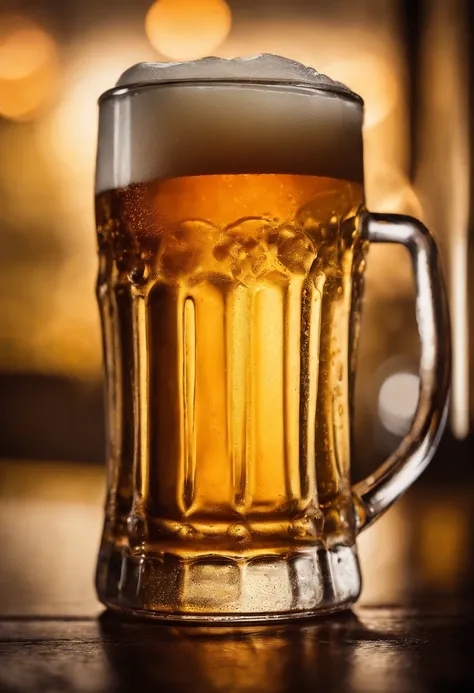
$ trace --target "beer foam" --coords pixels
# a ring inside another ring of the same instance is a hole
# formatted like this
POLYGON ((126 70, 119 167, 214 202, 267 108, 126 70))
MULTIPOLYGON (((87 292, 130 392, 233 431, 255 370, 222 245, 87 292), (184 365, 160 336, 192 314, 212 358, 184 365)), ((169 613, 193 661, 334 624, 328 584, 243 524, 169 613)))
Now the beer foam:
POLYGON ((226 60, 212 57, 185 63, 143 63, 133 66, 120 77, 115 88, 105 93, 100 100, 99 138, 96 177, 96 193, 158 178, 229 173, 288 173, 325 176, 363 182, 362 157, 362 100, 346 86, 313 69, 286 58, 265 54, 259 56, 226 60))
POLYGON ((280 56, 269 54, 261 54, 256 56, 228 59, 213 57, 208 57, 189 62, 159 63, 140 63, 125 71, 116 83, 116 87, 126 87, 132 85, 155 84, 164 82, 193 80, 258 81, 277 83, 292 83, 330 89, 360 98, 345 85, 312 68, 295 61, 280 56))

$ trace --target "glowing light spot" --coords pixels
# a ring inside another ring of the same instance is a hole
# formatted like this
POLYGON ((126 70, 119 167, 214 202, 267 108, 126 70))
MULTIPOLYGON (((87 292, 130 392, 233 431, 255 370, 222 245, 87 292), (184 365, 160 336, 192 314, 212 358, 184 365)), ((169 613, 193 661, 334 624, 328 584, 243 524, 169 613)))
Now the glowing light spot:
POLYGON ((8 15, 0 19, 0 115, 13 120, 27 120, 34 117, 51 96, 56 82, 57 71, 56 48, 54 40, 46 31, 29 19, 14 15, 8 15))
POLYGON ((196 59, 207 55, 216 50, 228 35, 231 25, 231 11, 225 0, 158 0, 150 8, 146 17, 145 27, 147 36, 153 47, 160 53, 170 59, 179 61, 196 59))
POLYGON ((371 166, 367 167, 366 190, 368 205, 372 211, 408 214, 423 219, 423 207, 415 189, 407 177, 391 163, 385 165, 375 160, 371 166))
POLYGON ((367 54, 356 58, 332 62, 324 67, 324 71, 333 78, 344 83, 363 98, 365 103, 365 128, 373 127, 385 119, 395 105, 399 97, 399 87, 397 79, 397 71, 394 66, 389 64, 379 56, 367 54))
POLYGON ((390 375, 383 383, 379 392, 378 402, 379 416, 382 423, 386 430, 396 435, 401 436, 406 434, 409 428, 415 412, 418 401, 419 393, 419 380, 418 376, 412 373, 404 372, 400 372, 390 375))

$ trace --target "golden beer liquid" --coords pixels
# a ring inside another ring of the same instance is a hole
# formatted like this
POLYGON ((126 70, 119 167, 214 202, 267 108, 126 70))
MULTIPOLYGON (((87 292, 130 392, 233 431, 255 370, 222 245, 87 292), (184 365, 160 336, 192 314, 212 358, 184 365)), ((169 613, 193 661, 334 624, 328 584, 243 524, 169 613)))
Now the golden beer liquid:
POLYGON ((351 400, 365 244, 359 234, 358 215, 363 204, 363 187, 350 181, 311 176, 238 174, 184 177, 141 183, 99 194, 95 202, 100 259, 98 293, 102 316, 108 389, 109 473, 105 541, 134 555, 174 555, 185 559, 204 554, 248 557, 289 552, 308 545, 353 545, 353 513, 349 481, 351 400))

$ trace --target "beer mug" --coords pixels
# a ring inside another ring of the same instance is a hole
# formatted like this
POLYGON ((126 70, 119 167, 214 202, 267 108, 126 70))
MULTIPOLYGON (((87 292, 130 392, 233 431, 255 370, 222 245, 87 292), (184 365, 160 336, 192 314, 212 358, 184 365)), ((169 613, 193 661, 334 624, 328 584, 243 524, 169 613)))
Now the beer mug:
POLYGON ((249 621, 296 618, 347 608, 358 598, 361 584, 355 537, 393 503, 421 473, 432 457, 444 423, 449 380, 449 329, 444 290, 434 241, 422 223, 406 216, 369 214, 364 207, 362 148, 363 101, 348 88, 297 63, 273 55, 227 61, 211 58, 187 64, 141 64, 126 71, 115 88, 101 96, 96 186, 96 211, 99 254, 98 297, 101 312, 105 361, 108 434, 108 484, 105 521, 96 577, 99 599, 113 610, 156 618, 192 621, 249 621), (370 477, 351 487, 350 454, 354 385, 364 269, 370 243, 404 244, 411 255, 417 293, 416 309, 421 347, 419 400, 411 429, 396 452, 370 477))

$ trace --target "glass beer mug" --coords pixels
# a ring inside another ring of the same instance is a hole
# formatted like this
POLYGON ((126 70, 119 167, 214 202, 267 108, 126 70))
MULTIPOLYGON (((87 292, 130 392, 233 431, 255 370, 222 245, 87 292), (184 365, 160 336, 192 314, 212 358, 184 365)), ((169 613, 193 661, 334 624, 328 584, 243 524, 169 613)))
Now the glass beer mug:
POLYGON ((358 597, 361 585, 355 537, 393 503, 430 461, 443 426, 449 382, 449 331, 445 297, 434 241, 421 223, 407 216, 369 214, 364 207, 361 99, 344 86, 294 62, 272 56, 227 61, 211 58, 187 64, 162 65, 142 64, 130 69, 101 99, 96 186, 96 210, 99 253, 98 297, 101 311, 105 359, 108 432, 108 485, 105 522, 96 578, 99 600, 114 610, 157 618, 196 621, 250 621, 302 617, 349 607, 358 597), (421 346, 419 402, 410 432, 390 459, 368 479, 350 486, 350 449, 355 368, 365 257, 370 243, 402 243, 411 254, 417 292, 417 317, 421 346))

